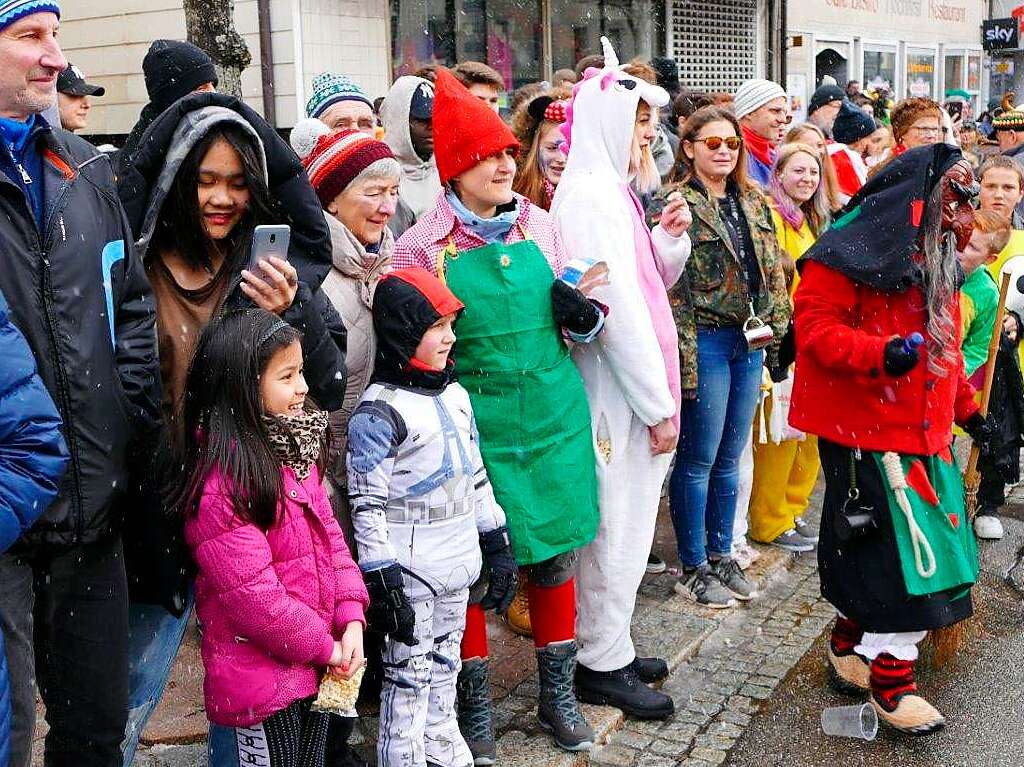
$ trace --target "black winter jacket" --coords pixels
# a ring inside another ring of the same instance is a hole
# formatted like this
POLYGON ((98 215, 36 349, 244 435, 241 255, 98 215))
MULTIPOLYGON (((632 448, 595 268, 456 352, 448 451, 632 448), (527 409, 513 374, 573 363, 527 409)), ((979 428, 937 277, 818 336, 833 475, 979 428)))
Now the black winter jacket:
POLYGON ((0 289, 8 300, 11 319, 24 334, 37 361, 39 373, 61 415, 70 461, 58 497, 13 551, 96 542, 119 532, 121 526, 113 505, 126 484, 125 457, 131 440, 151 434, 158 428, 160 395, 154 308, 148 280, 133 247, 131 233, 117 195, 109 160, 80 137, 44 126, 36 134, 43 157, 44 222, 38 227, 22 189, 0 172, 0 249, 4 262, 0 274, 0 289))
MULTIPOLYGON (((303 332, 304 367, 312 398, 324 410, 339 410, 344 400, 346 333, 340 318, 319 288, 331 267, 332 250, 329 233, 320 203, 297 156, 291 148, 259 114, 235 97, 216 93, 197 93, 180 100, 165 111, 146 130, 133 156, 120 170, 118 190, 133 232, 144 254, 152 231, 146 231, 147 217, 151 223, 156 205, 162 204, 161 188, 172 180, 160 178, 165 166, 180 153, 175 142, 183 140, 179 126, 186 118, 196 122, 196 115, 208 107, 220 107, 237 113, 257 136, 264 152, 270 193, 286 216, 291 232, 288 260, 297 271, 300 285, 293 304, 283 315, 283 319, 303 332)), ((225 303, 225 309, 252 305, 235 284, 225 303)))

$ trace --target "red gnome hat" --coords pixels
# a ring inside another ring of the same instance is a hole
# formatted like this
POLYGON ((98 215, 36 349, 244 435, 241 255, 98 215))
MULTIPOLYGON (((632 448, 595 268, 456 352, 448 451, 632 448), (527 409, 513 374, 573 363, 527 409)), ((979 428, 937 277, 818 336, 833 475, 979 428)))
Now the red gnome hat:
POLYGON ((468 170, 484 159, 509 148, 519 149, 520 144, 504 121, 484 102, 473 95, 445 68, 437 68, 436 75, 432 126, 436 163, 441 183, 445 186, 453 178, 468 170))

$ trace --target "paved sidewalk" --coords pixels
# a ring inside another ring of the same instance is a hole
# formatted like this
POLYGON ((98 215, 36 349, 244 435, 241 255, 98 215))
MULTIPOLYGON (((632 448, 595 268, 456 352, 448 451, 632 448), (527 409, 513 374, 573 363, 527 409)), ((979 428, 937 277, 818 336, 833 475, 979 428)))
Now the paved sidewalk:
POLYGON ((694 656, 676 667, 661 689, 674 697, 677 711, 666 723, 626 720, 622 730, 611 734, 607 745, 590 753, 590 764, 612 767, 702 767, 721 764, 756 712, 835 615, 834 609, 820 598, 816 564, 813 555, 792 558, 790 568, 779 573, 759 598, 746 607, 727 613, 694 656))
MULTIPOLYGON (((828 617, 825 611, 805 614, 786 600, 798 583, 808 592, 817 589, 812 557, 801 560, 783 552, 765 549, 761 560, 749 571, 768 588, 766 594, 749 606, 727 611, 704 610, 671 590, 675 577, 670 573, 647 577, 639 595, 633 633, 640 653, 664 656, 675 670, 663 687, 675 697, 679 713, 665 725, 630 722, 616 708, 584 706, 586 715, 607 745, 594 751, 589 760, 599 765, 668 767, 690 753, 710 755, 700 748, 722 748, 725 734, 740 735, 732 729, 743 724, 759 698, 768 697, 774 684, 803 653, 813 625, 819 630, 828 617), (782 646, 787 666, 765 656, 789 638, 789 628, 802 622, 801 634, 798 645, 782 646), (713 656, 729 655, 724 676, 705 680, 713 656)), ((535 717, 537 686, 532 641, 514 636, 496 619, 489 624, 495 666, 492 685, 498 741, 498 764, 513 767, 570 767, 587 762, 587 756, 562 753, 538 727, 535 717)), ((140 767, 200 767, 205 764, 205 722, 201 707, 183 700, 175 687, 147 732, 147 739, 160 732, 168 739, 140 751, 135 763, 140 767), (170 730, 175 712, 201 727, 190 736, 180 726, 176 735, 170 730), (192 745, 181 744, 185 736, 192 737, 192 745)), ((377 725, 376 716, 362 716, 354 739, 371 760, 377 725)), ((174 680, 182 679, 178 669, 174 680)))

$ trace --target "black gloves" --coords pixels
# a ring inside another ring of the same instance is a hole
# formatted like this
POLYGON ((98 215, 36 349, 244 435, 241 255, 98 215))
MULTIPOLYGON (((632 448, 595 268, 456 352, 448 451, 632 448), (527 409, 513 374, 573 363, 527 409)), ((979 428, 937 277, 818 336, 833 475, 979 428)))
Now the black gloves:
POLYGON ((788 366, 785 366, 773 364, 766 364, 770 378, 773 383, 781 383, 787 379, 789 372, 788 366))
POLYGON ((998 426, 992 415, 983 416, 980 412, 976 412, 963 424, 963 428, 978 447, 982 456, 990 456, 995 447, 994 443, 998 435, 998 426))
POLYGON ((487 591, 480 604, 483 610, 493 609, 500 614, 507 610, 516 593, 518 580, 518 568, 513 555, 507 527, 502 526, 480 536, 480 544, 485 566, 489 571, 489 583, 487 591))
POLYGON ((584 336, 594 330, 601 318, 601 311, 578 290, 559 280, 554 280, 551 291, 553 314, 556 324, 580 336, 584 336))
POLYGON ((916 347, 908 347, 903 337, 895 337, 886 343, 883 354, 883 366, 886 373, 893 377, 901 376, 912 370, 919 361, 919 353, 916 347))
POLYGON ((381 634, 389 635, 392 640, 411 646, 417 643, 414 635, 415 613, 404 591, 404 582, 401 566, 395 563, 378 570, 374 570, 364 573, 364 578, 370 598, 370 605, 366 613, 366 619, 371 628, 381 634))
POLYGON ((781 340, 778 352, 778 366, 786 370, 795 362, 796 357, 795 334, 795 326, 793 322, 790 322, 784 335, 781 340))

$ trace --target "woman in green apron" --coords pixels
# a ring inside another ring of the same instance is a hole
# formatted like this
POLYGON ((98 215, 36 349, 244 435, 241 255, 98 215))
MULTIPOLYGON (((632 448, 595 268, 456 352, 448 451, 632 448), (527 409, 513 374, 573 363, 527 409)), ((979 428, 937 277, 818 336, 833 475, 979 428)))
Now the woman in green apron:
MULTIPOLYGON (((569 750, 588 750, 595 736, 580 712, 572 687, 576 658, 574 552, 594 539, 598 522, 595 462, 588 406, 582 381, 570 358, 562 330, 581 343, 591 340, 603 326, 604 313, 575 289, 558 280, 566 260, 552 219, 547 213, 511 191, 518 142, 501 119, 442 68, 437 74, 433 128, 438 169, 445 191, 431 211, 397 241, 394 267, 419 265, 436 272, 467 307, 457 323, 456 373, 472 399, 485 463, 497 499, 505 511, 517 561, 528 573, 530 610, 540 678, 538 718, 560 746, 569 750)), ((459 681, 459 717, 476 764, 494 764, 494 740, 487 683, 487 645, 483 611, 471 603, 462 647, 463 667, 459 681)))

